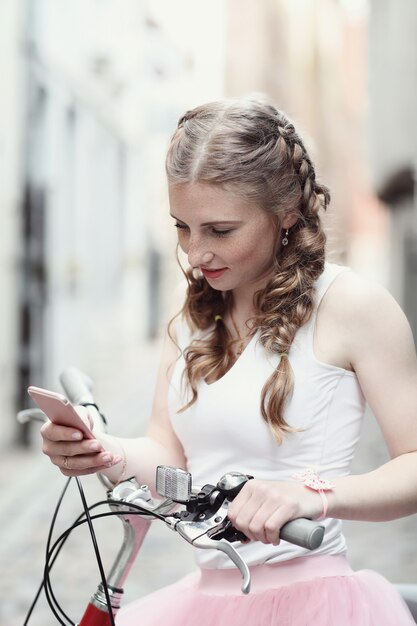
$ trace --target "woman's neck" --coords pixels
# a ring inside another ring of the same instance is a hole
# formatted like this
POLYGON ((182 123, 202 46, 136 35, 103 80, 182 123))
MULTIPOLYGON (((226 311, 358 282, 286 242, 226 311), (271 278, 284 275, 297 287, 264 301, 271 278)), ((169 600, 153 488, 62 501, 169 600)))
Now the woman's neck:
POLYGON ((250 285, 246 285, 239 289, 232 290, 231 295, 232 295, 231 304, 236 320, 239 320, 244 323, 247 320, 254 316, 255 312, 255 294, 264 288, 268 282, 269 276, 250 285))

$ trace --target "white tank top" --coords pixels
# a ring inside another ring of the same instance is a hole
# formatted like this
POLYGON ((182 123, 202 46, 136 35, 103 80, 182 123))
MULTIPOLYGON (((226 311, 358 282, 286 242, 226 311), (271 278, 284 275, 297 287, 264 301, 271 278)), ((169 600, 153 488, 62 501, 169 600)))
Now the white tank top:
MULTIPOLYGON (((176 412, 187 403, 180 384, 185 361, 180 356, 174 369, 169 394, 169 411, 174 430, 182 444, 194 485, 214 484, 228 471, 239 471, 263 480, 292 481, 294 474, 308 468, 313 468, 323 477, 346 476, 349 472, 359 435, 365 407, 365 401, 355 373, 320 361, 314 356, 313 339, 317 309, 324 294, 334 279, 349 268, 327 263, 324 271, 316 282, 315 309, 310 321, 298 330, 289 353, 290 362, 294 372, 294 393, 285 410, 285 420, 291 426, 302 428, 302 432, 286 434, 284 442, 278 446, 260 412, 261 391, 265 382, 277 365, 279 357, 266 352, 255 334, 232 368, 219 380, 209 385, 202 380, 198 386, 198 400, 184 412, 176 412)), ((321 546, 313 552, 283 541, 277 546, 254 542, 235 545, 248 565, 277 562, 311 554, 339 554, 347 551, 340 520, 326 518, 324 539, 321 546)), ((197 550, 196 557, 198 564, 205 568, 228 568, 234 566, 225 554, 212 550, 197 550)), ((192 338, 184 321, 177 324, 177 340, 182 350, 188 346, 192 338)))

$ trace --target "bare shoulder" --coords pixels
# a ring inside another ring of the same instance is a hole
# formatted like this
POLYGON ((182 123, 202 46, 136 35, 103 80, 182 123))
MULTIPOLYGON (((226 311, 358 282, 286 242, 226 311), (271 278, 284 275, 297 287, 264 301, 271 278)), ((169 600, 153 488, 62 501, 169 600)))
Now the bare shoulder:
POLYGON ((379 360, 384 353, 386 358, 401 354, 402 363, 406 359, 408 363, 415 358, 413 337, 405 314, 387 289, 377 282, 361 276, 353 271, 341 273, 331 284, 323 298, 318 311, 315 342, 315 350, 320 358, 326 361, 357 372, 363 363, 368 363, 373 357, 379 360))
POLYGON ((345 271, 338 275, 333 281, 323 297, 323 303, 325 300, 326 306, 331 306, 334 312, 340 311, 340 315, 348 310, 350 313, 357 312, 367 308, 367 304, 372 306, 376 299, 392 298, 387 290, 375 281, 363 277, 354 271, 345 271))
POLYGON ((334 281, 323 299, 324 306, 322 324, 329 322, 335 337, 339 338, 343 354, 356 374, 365 397, 380 425, 392 457, 417 448, 417 423, 416 419, 417 397, 417 359, 412 332, 405 314, 386 288, 375 282, 359 276, 353 272, 347 272, 342 274, 334 281))
POLYGON ((326 308, 341 322, 348 328, 353 328, 357 331, 383 329, 385 334, 388 329, 387 322, 395 322, 396 324, 408 326, 406 317, 400 306, 386 288, 376 281, 361 276, 353 271, 341 273, 333 282, 324 298, 326 308))

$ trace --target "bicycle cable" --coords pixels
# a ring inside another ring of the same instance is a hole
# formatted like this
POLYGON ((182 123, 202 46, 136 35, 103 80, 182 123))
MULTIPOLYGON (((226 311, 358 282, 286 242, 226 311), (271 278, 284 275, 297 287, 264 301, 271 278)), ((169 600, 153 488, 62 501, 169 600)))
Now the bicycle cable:
POLYGON ((96 535, 89 511, 84 492, 80 479, 76 476, 76 481, 82 502, 88 525, 97 563, 99 570, 105 596, 111 626, 115 626, 114 618, 110 596, 105 574, 96 535))
MULTIPOLYGON (((52 540, 52 536, 58 514, 64 497, 71 481, 71 477, 69 477, 65 484, 57 503, 53 514, 48 533, 47 542, 46 541, 45 560, 46 560, 50 548, 50 544, 52 540)), ((27 626, 30 619, 38 601, 44 585, 43 580, 40 585, 33 601, 27 613, 23 626, 27 626)))
MULTIPOLYGON (((63 610, 55 596, 50 578, 50 573, 55 562, 60 552, 73 530, 86 523, 86 519, 82 520, 84 513, 83 511, 78 517, 72 525, 65 531, 61 534, 47 554, 44 572, 44 577, 40 588, 45 587, 45 594, 47 597, 48 603, 53 613, 52 603, 54 603, 57 610, 68 619, 68 622, 72 625, 74 624, 70 618, 66 616, 63 610)), ((98 519, 102 517, 108 517, 116 515, 112 512, 108 512, 103 514, 94 516, 92 519, 98 519)), ((89 507, 90 511, 99 506, 106 504, 106 501, 101 501, 89 507)))
MULTIPOLYGON (((84 515, 84 511, 72 525, 61 534, 55 542, 50 550, 45 568, 45 576, 44 581, 45 589, 47 588, 50 595, 48 602, 52 609, 51 603, 54 601, 57 609, 63 612, 53 592, 49 574, 62 548, 72 531, 81 526, 87 523, 87 519, 81 519, 84 515)), ((155 516, 163 520, 163 516, 151 514, 147 511, 138 506, 130 504, 137 511, 132 511, 126 512, 126 515, 138 515, 142 517, 148 513, 151 517, 155 516)), ((114 511, 109 511, 102 513, 90 517, 92 521, 105 518, 114 517, 120 517, 120 512, 114 511)), ((105 500, 97 503, 89 507, 90 511, 97 507, 109 504, 109 502, 105 500)), ((73 621, 69 620, 72 626, 74 625, 73 621)), ((117 500, 113 502, 120 504, 117 500)), ((61 618, 57 617, 58 621, 61 618)), ((62 620, 60 623, 63 624, 62 620)), ((57 614, 53 611, 55 615, 57 614)))
MULTIPOLYGON (((77 485, 80 495, 84 511, 81 515, 86 518, 83 522, 88 524, 91 539, 99 571, 110 622, 110 626, 115 626, 114 617, 107 583, 104 571, 102 560, 90 514, 89 509, 81 482, 79 477, 75 477, 77 485)), ((44 570, 43 586, 47 600, 51 610, 58 621, 63 626, 68 626, 68 621, 71 626, 76 624, 65 614, 57 600, 52 590, 49 575, 50 569, 47 558, 44 570), (65 618, 67 622, 63 621, 60 616, 65 618)), ((65 537, 65 542, 73 528, 72 526, 69 530, 64 533, 65 537)))
MULTIPOLYGON (((88 523, 99 568, 106 600, 107 607, 109 611, 110 622, 111 626, 115 626, 107 585, 105 581, 104 571, 94 531, 92 527, 89 511, 101 505, 108 504, 106 499, 88 507, 81 484, 77 477, 77 481, 84 510, 78 517, 75 523, 62 533, 57 541, 51 546, 52 537, 57 517, 72 477, 69 477, 60 495, 51 520, 46 543, 44 572, 43 579, 36 593, 33 601, 26 615, 23 626, 27 626, 35 608, 43 588, 50 609, 59 623, 63 626, 76 626, 75 622, 72 621, 59 604, 53 592, 49 574, 60 552, 73 529, 82 524, 88 523), (56 549, 57 543, 60 543, 51 564, 51 555, 56 549), (86 519, 80 521, 85 515, 86 519)), ((118 512, 108 512, 105 516, 111 516, 118 515, 118 512)))
MULTIPOLYGON (((120 517, 123 513, 116 511, 110 511, 92 516, 91 517, 89 512, 101 506, 107 506, 111 504, 120 505, 120 501, 116 500, 108 499, 97 502, 88 507, 81 484, 80 494, 83 501, 83 511, 76 519, 71 526, 61 533, 57 540, 51 545, 53 532, 58 514, 63 500, 72 478, 71 476, 67 481, 57 502, 51 522, 46 543, 44 572, 43 579, 38 589, 34 599, 27 613, 23 626, 27 626, 35 608, 43 588, 49 606, 55 617, 62 626, 76 626, 62 608, 56 598, 52 588, 50 577, 50 573, 60 552, 68 538, 74 529, 87 523, 91 529, 93 520, 110 517, 120 517), (61 616, 57 613, 61 612, 61 616), (63 619, 67 619, 66 623, 63 619)), ((125 515, 136 515, 153 517, 161 520, 165 519, 164 515, 153 512, 133 503, 129 503, 129 511, 125 511, 125 515)), ((107 583, 102 586, 105 591, 107 607, 112 613, 107 583)), ((101 558, 96 539, 95 546, 98 552, 98 559, 101 562, 101 558)), ((109 614, 112 621, 110 626, 114 626, 114 616, 109 614)), ((104 571, 101 563, 102 583, 103 584, 104 571)), ((94 539, 95 537, 94 528, 93 530, 94 539)))
MULTIPOLYGON (((58 610, 62 610, 54 595, 49 575, 59 553, 72 531, 81 526, 87 523, 87 519, 82 519, 84 511, 78 517, 73 524, 58 537, 50 550, 45 568, 45 577, 44 581, 50 595, 49 602, 50 606, 53 599, 58 610)), ((147 510, 137 505, 130 503, 128 507, 136 509, 136 511, 126 511, 124 515, 134 515, 154 517, 164 520, 164 516, 147 510)), ((117 511, 109 511, 91 516, 91 520, 95 520, 112 517, 119 517, 123 514, 117 511)), ((92 505, 88 508, 91 512, 94 508, 110 504, 116 504, 120 505, 120 501, 107 500, 103 500, 92 505)), ((72 626, 73 621, 69 620, 72 626)))

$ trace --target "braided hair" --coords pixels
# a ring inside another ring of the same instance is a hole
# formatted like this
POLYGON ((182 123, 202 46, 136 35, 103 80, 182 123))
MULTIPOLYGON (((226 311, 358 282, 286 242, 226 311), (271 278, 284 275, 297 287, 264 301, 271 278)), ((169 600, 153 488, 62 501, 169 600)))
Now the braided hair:
MULTIPOLYGON (((172 138, 166 161, 166 170, 169 184, 202 182, 220 186, 252 201, 264 210, 276 216, 280 225, 287 214, 295 214, 298 219, 292 227, 288 245, 280 248, 275 257, 272 276, 264 288, 255 294, 253 324, 259 335, 259 340, 267 351, 280 355, 288 353, 298 329, 310 319, 314 305, 314 284, 324 269, 325 237, 319 215, 320 208, 326 209, 331 197, 326 186, 317 181, 315 169, 302 140, 287 117, 265 98, 253 97, 234 100, 222 100, 197 107, 183 115, 172 138)), ((224 317, 232 303, 230 295, 213 289, 196 269, 186 271, 188 283, 187 295, 182 311, 191 328, 206 331, 203 339, 194 340, 184 351, 186 380, 191 390, 191 398, 184 410, 197 400, 197 384, 201 379, 212 382, 221 378, 232 365, 235 357, 231 348, 233 341, 224 323, 214 323, 214 318, 224 317)), ((284 408, 292 393, 294 384, 292 368, 288 358, 282 358, 263 387, 260 403, 261 414, 270 427, 277 442, 281 443, 285 433, 295 431, 284 419, 284 408)))

